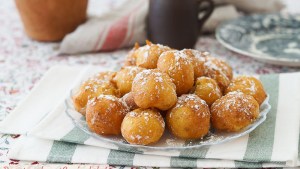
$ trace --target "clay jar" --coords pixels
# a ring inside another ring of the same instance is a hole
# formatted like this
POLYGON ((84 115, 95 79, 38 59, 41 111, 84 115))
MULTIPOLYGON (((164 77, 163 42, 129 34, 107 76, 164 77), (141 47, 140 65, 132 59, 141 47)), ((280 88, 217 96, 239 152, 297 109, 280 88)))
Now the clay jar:
POLYGON ((16 5, 18 9, 22 20, 24 25, 25 30, 29 37, 35 40, 42 41, 58 41, 62 40, 65 35, 75 30, 75 28, 86 20, 86 12, 87 8, 88 0, 15 0, 16 5))

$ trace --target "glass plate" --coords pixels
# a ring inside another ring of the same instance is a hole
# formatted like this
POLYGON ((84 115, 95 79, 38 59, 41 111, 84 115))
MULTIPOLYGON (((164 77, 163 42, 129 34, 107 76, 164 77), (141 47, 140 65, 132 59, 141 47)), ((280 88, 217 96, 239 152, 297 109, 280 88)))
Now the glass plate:
POLYGON ((85 120, 85 117, 75 110, 72 101, 72 90, 70 96, 65 101, 66 107, 66 111, 65 111, 69 118, 73 121, 74 125, 89 135, 99 140, 116 145, 120 149, 131 151, 135 152, 136 151, 171 150, 177 150, 179 151, 185 149, 199 148, 205 146, 220 144, 244 136, 252 131, 265 121, 267 113, 270 111, 271 107, 269 103, 269 94, 260 107, 260 114, 257 120, 253 123, 241 131, 237 132, 221 132, 211 129, 208 135, 201 139, 195 140, 183 140, 176 138, 171 134, 166 129, 163 136, 157 143, 150 145, 145 146, 143 145, 134 145, 127 143, 125 139, 121 136, 102 136, 90 131, 85 120))

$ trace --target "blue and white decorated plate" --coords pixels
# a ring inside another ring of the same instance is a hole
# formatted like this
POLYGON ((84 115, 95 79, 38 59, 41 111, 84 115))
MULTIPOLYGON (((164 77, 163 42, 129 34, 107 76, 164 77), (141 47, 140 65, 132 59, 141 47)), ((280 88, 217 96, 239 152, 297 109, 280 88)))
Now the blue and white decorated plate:
POLYGON ((255 59, 269 63, 273 64, 289 66, 300 66, 300 15, 269 14, 261 14, 259 15, 254 15, 241 17, 237 19, 225 22, 218 27, 216 33, 216 37, 220 43, 229 49, 238 53, 249 56, 255 59))

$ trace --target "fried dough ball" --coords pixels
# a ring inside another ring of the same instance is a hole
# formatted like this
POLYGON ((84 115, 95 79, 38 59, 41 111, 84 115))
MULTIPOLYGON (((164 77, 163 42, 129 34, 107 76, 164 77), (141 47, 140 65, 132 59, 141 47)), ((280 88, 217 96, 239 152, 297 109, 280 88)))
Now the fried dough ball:
POLYGON ((148 145, 156 142, 160 139, 163 134, 165 127, 165 123, 162 117, 158 111, 153 109, 136 109, 136 110, 129 112, 125 117, 122 123, 121 128, 122 135, 125 139, 125 140, 131 144, 146 145, 148 145))
POLYGON ((104 72, 100 72, 95 75, 94 78, 105 81, 113 82, 113 78, 116 76, 116 72, 108 71, 104 72))
POLYGON ((137 58, 136 54, 136 50, 140 47, 138 43, 135 43, 134 47, 130 51, 126 57, 124 64, 124 66, 135 66, 136 64, 136 58, 137 58))
POLYGON ((259 104, 260 105, 262 104, 265 99, 266 99, 267 95, 262 84, 259 80, 254 77, 248 76, 241 76, 234 78, 226 90, 225 93, 228 93, 234 91, 239 91, 244 93, 245 94, 253 96, 259 104))
POLYGON ((136 50, 136 55, 137 59, 136 60, 136 64, 137 66, 149 69, 153 69, 157 67, 157 63, 158 59, 162 53, 166 51, 171 50, 169 47, 158 44, 153 44, 149 41, 146 41, 147 44, 144 46, 136 50))
POLYGON ((200 77, 204 75, 204 67, 205 59, 206 55, 204 55, 208 52, 202 52, 192 49, 184 49, 183 52, 187 54, 190 58, 194 68, 194 77, 196 80, 199 76, 200 77))
POLYGON ((204 64, 205 69, 205 76, 209 77, 215 80, 218 84, 223 93, 224 91, 230 83, 232 79, 233 75, 232 69, 225 61, 212 57, 206 57, 206 60, 204 64))
POLYGON ((209 108, 205 101, 201 99, 197 95, 191 94, 186 94, 179 97, 177 102, 175 106, 167 112, 166 118, 166 122, 169 129, 171 133, 177 137, 184 139, 196 139, 201 138, 207 134, 209 130, 210 126, 210 115, 209 108))
POLYGON ((121 124, 123 119, 129 110, 125 104, 118 98, 114 96, 110 95, 99 95, 99 96, 95 98, 88 101, 86 112, 86 119, 88 127, 94 132, 101 135, 119 135, 121 132, 121 124))
POLYGON ((199 97, 205 101, 210 107, 212 103, 213 103, 218 99, 222 97, 222 93, 218 85, 215 80, 208 77, 201 77, 197 78, 195 91, 194 93, 199 97))
POLYGON ((212 125, 215 129, 220 130, 231 132, 239 131, 246 127, 252 123, 258 118, 259 114, 259 105, 255 99, 252 96, 244 94, 241 92, 231 92, 214 102, 211 107, 211 119, 212 125))
POLYGON ((125 104, 126 102, 127 107, 131 110, 137 109, 138 107, 134 101, 134 96, 132 92, 130 92, 126 94, 120 99, 122 99, 125 104))
POLYGON ((166 110, 170 108, 175 104, 177 100, 176 91, 176 87, 173 83, 171 78, 165 73, 163 73, 156 69, 147 69, 137 74, 133 81, 132 86, 132 91, 134 98, 134 102, 139 106, 137 107, 146 108, 157 108, 161 110, 166 110))
POLYGON ((118 73, 117 71, 115 78, 114 76, 114 81, 116 84, 116 85, 120 92, 121 96, 122 96, 131 91, 132 83, 132 82, 135 77, 137 73, 138 73, 145 69, 143 68, 142 68, 134 66, 126 66, 128 67, 123 67, 118 73))
POLYGON ((96 97, 101 94, 114 95, 118 97, 119 97, 119 92, 115 86, 115 85, 110 82, 110 81, 103 79, 105 80, 98 79, 96 74, 96 77, 93 77, 84 82, 80 87, 79 91, 76 92, 72 98, 74 105, 75 109, 83 115, 85 115, 86 111, 86 105, 89 99, 96 97))
POLYGON ((160 71, 167 73, 173 80, 173 81, 176 86, 176 91, 177 95, 181 95, 189 92, 193 86, 194 82, 194 68, 192 63, 188 56, 183 52, 181 51, 171 50, 173 51, 169 51, 162 53, 158 60, 157 67, 160 71))

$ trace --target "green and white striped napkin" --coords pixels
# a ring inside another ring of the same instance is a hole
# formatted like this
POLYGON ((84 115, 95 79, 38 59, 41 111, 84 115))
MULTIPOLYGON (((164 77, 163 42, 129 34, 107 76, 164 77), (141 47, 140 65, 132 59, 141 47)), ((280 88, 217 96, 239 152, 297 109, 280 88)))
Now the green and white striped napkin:
POLYGON ((40 139, 32 137, 23 136, 14 146, 10 151, 9 157, 15 159, 29 160, 42 161, 52 163, 52 162, 67 163, 78 163, 101 164, 136 166, 166 167, 184 167, 219 168, 241 168, 239 167, 248 168, 275 167, 285 167, 285 163, 271 162, 244 162, 231 160, 201 159, 177 157, 162 156, 141 154, 137 154, 123 151, 113 150, 97 147, 78 144, 40 139))
POLYGON ((10 151, 9 157, 14 159, 56 162, 89 163, 123 165, 152 166, 161 167, 268 167, 295 166, 300 165, 298 159, 299 153, 300 99, 300 73, 283 74, 275 75, 265 75, 259 77, 270 95, 270 103, 272 107, 264 123, 248 135, 226 143, 197 149, 180 151, 148 151, 126 152, 127 150, 121 149, 114 145, 97 140, 91 137, 74 126, 72 122, 65 113, 64 100, 68 95, 74 84, 79 83, 82 77, 96 71, 94 67, 77 68, 63 67, 55 67, 47 75, 33 91, 33 92, 19 107, 26 105, 26 112, 20 108, 11 114, 9 118, 0 125, 0 132, 9 133, 14 133, 28 134, 20 139, 10 151), (74 73, 79 76, 68 81, 68 85, 58 82, 56 86, 66 91, 51 97, 47 97, 46 92, 50 91, 54 92, 56 87, 48 85, 49 79, 55 79, 55 75, 62 79, 66 76, 74 76, 74 73), (29 123, 35 123, 23 130, 18 124, 21 120, 22 124, 29 123), (31 116, 34 120, 23 118, 29 115, 31 110, 35 113, 31 116), (49 100, 52 110, 49 106, 43 110, 42 106, 47 103, 49 100), (38 104, 39 114, 34 108, 38 104), (52 99, 59 100, 53 103, 52 99), (6 124, 11 124, 8 128, 6 124), (7 127, 3 129, 1 125, 7 127))

